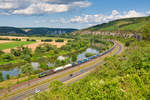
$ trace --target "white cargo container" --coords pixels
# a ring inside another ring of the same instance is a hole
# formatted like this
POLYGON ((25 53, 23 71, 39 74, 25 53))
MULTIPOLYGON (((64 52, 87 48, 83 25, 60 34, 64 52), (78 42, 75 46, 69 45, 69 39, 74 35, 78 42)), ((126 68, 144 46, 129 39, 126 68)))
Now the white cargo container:
POLYGON ((64 66, 64 69, 71 67, 72 67, 72 64, 68 64, 64 66))
POLYGON ((54 72, 59 71, 64 69, 62 65, 61 67, 58 67, 54 69, 54 72))

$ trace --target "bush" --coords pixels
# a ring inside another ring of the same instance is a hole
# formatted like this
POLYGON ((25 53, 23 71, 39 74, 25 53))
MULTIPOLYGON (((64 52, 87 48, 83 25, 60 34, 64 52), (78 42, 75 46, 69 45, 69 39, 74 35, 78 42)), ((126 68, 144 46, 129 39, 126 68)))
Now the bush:
POLYGON ((37 46, 39 47, 36 47, 35 52, 38 53, 43 53, 47 51, 47 49, 41 46, 37 46))
POLYGON ((72 56, 72 60, 74 63, 77 59, 77 55, 75 54, 73 55, 72 56))
POLYGON ((56 40, 54 41, 56 42, 64 42, 64 39, 58 39, 56 40))
POLYGON ((26 54, 22 54, 24 55, 21 55, 21 58, 28 62, 32 61, 31 60, 31 56, 26 54))
POLYGON ((68 40, 67 42, 72 42, 72 40, 68 40))
POLYGON ((94 54, 92 53, 86 53, 85 56, 88 57, 94 56, 94 54))
POLYGON ((8 38, 0 38, 0 40, 11 40, 8 38))
POLYGON ((47 64, 45 63, 41 63, 40 66, 40 68, 45 69, 43 70, 48 70, 49 68, 47 64))
POLYGON ((11 39, 14 41, 20 41, 22 40, 17 38, 15 39, 11 39))
POLYGON ((2 72, 0 72, 0 82, 2 82, 4 80, 2 74, 2 72))
POLYGON ((3 55, 4 53, 4 52, 0 50, 0 55, 3 55))
POLYGON ((2 57, 3 60, 7 62, 8 60, 8 62, 13 60, 13 56, 10 54, 4 54, 2 57))
POLYGON ((142 35, 145 40, 149 40, 150 42, 150 23, 149 23, 144 26, 145 27, 141 29, 143 29, 142 34, 142 35))
POLYGON ((127 47, 131 44, 128 42, 126 42, 125 45, 127 47))
POLYGON ((35 39, 31 39, 31 41, 30 39, 26 39, 26 41, 30 41, 36 42, 36 40, 35 39))
POLYGON ((16 48, 18 49, 11 49, 11 54, 15 56, 20 56, 21 55, 21 51, 20 48, 16 48))
POLYGON ((47 40, 41 40, 41 42, 52 42, 54 40, 50 39, 45 39, 47 40))
POLYGON ((6 76, 7 80, 10 79, 10 75, 8 73, 6 76))

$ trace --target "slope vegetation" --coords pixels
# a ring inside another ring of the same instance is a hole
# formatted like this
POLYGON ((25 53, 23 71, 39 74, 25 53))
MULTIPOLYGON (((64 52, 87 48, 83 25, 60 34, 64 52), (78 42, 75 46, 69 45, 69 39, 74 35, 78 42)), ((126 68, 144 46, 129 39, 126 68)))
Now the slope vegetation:
POLYGON ((131 41, 130 42, 130 44, 122 55, 116 57, 116 56, 105 59, 106 64, 103 66, 99 66, 96 71, 92 73, 83 79, 71 85, 62 87, 63 84, 59 82, 55 82, 50 84, 50 88, 49 90, 34 96, 34 98, 30 100, 48 100, 46 99, 53 100, 104 100, 141 100, 139 99, 145 100, 149 100, 150 87, 149 83, 150 83, 150 73, 149 65, 150 67, 149 60, 149 53, 150 45, 148 42, 142 41, 140 42, 135 40, 125 40, 124 43, 131 41))
POLYGON ((121 19, 113 21, 111 21, 107 23, 105 23, 91 27, 87 29, 83 29, 85 30, 92 31, 120 31, 135 32, 141 32, 141 30, 145 25, 149 23, 150 17, 140 17, 138 18, 133 18, 121 19))

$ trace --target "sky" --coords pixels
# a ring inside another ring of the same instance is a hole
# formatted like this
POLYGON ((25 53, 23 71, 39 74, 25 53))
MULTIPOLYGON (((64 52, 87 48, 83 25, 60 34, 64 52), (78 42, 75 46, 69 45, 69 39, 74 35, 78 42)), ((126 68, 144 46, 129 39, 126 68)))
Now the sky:
POLYGON ((113 20, 125 18, 138 17, 149 16, 150 14, 150 0, 0 0, 0 26, 4 26, 23 27, 39 27, 60 28, 75 28, 80 29, 89 27, 95 25, 108 22, 113 20))

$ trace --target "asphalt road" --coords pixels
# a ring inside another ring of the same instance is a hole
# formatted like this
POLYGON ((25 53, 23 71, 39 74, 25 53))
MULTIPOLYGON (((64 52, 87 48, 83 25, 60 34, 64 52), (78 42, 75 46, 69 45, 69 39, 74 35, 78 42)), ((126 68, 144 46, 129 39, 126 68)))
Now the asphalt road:
MULTIPOLYGON (((59 79, 56 79, 64 83, 65 82, 74 78, 87 72, 91 70, 96 67, 96 66, 101 65, 105 63, 104 61, 101 61, 97 63, 85 68, 80 70, 80 71, 73 73, 72 72, 73 76, 71 76, 69 75, 59 79)), ((21 100, 27 97, 28 96, 34 95, 35 93, 36 88, 32 88, 32 89, 26 91, 22 93, 17 94, 14 96, 10 96, 12 97, 7 99, 9 100, 21 100)), ((43 84, 38 87, 37 89, 41 91, 39 92, 47 90, 49 86, 49 82, 44 84, 43 84)), ((114 55, 118 55, 116 54, 120 53, 121 49, 122 51, 122 46, 121 45, 117 43, 118 48, 119 47, 118 51, 113 54, 114 55)), ((47 77, 48 80, 50 77, 47 77)), ((82 78, 83 77, 79 78, 78 80, 82 78)))

